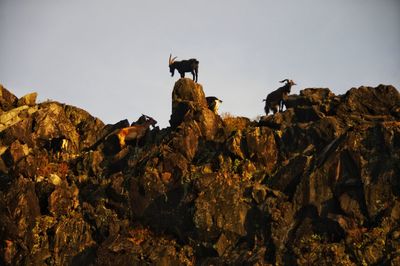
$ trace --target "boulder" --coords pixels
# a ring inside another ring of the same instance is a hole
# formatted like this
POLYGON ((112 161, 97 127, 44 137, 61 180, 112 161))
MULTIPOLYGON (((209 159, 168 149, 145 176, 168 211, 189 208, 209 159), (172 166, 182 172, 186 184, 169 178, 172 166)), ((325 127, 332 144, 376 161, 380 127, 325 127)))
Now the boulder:
POLYGON ((197 83, 194 83, 191 79, 183 78, 178 80, 175 84, 172 94, 172 112, 170 120, 170 124, 172 128, 175 128, 184 121, 186 115, 195 111, 207 108, 207 103, 204 92, 201 85, 197 83))

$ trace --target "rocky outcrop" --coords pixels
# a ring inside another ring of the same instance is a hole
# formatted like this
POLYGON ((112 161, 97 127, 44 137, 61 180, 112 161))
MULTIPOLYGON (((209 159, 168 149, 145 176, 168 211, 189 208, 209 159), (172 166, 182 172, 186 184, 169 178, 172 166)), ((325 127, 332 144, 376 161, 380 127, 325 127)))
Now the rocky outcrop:
POLYGON ((400 94, 393 86, 386 86, 353 88, 343 95, 336 95, 327 88, 310 88, 288 98, 286 111, 254 121, 242 117, 220 116, 208 109, 202 86, 188 79, 180 79, 175 84, 172 94, 172 110, 169 128, 151 130, 139 141, 120 148, 116 132, 130 124, 126 119, 114 125, 106 125, 81 109, 56 102, 36 103, 36 93, 29 94, 19 99, 1 86, 0 109, 0 265, 123 265, 142 264, 177 265, 398 265, 400 261, 400 181, 400 94))

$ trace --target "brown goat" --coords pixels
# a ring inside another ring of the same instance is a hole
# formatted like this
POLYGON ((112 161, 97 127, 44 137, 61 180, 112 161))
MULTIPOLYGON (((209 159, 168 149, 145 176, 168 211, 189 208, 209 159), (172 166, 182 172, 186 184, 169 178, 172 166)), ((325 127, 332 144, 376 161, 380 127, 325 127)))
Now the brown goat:
POLYGON ((286 82, 287 83, 283 86, 274 91, 267 95, 266 99, 264 99, 265 103, 265 112, 267 116, 270 110, 275 114, 277 111, 282 112, 283 110, 283 106, 291 90, 291 86, 296 85, 298 85, 292 80, 285 79, 285 80, 280 81, 280 83, 286 82))
POLYGON ((149 127, 152 126, 154 127, 157 122, 152 118, 148 116, 143 116, 147 119, 146 120, 143 124, 131 125, 133 126, 123 128, 119 130, 117 134, 119 141, 121 147, 127 146, 126 145, 126 141, 136 140, 137 141, 143 137, 146 133, 149 127))
POLYGON ((193 75, 193 79, 197 84, 198 76, 198 72, 199 62, 198 60, 193 58, 188 60, 175 61, 176 57, 175 57, 171 59, 172 55, 170 54, 169 60, 169 64, 170 72, 172 77, 174 76, 175 68, 180 74, 182 79, 183 78, 185 77, 185 72, 189 72, 193 75))

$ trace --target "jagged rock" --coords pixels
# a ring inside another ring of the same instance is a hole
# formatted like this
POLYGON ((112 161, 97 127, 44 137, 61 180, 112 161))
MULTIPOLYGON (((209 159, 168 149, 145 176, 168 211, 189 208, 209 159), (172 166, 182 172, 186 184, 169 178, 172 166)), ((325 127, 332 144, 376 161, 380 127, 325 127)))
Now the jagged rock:
POLYGON ((5 88, 0 84, 0 107, 1 111, 8 111, 16 107, 16 106, 18 99, 17 97, 5 88))
POLYGON ((50 261, 56 265, 60 265, 71 264, 74 260, 88 249, 90 249, 95 243, 92 238, 91 233, 90 227, 89 225, 80 214, 72 216, 68 216, 64 219, 56 224, 53 229, 54 235, 53 241, 54 245, 53 249, 54 257, 50 261))
POLYGON ((75 130, 79 136, 79 149, 86 149, 92 146, 99 138, 98 134, 104 127, 104 123, 99 119, 91 115, 86 111, 76 107, 68 105, 67 104, 64 108, 65 115, 71 123, 75 128, 75 130))
POLYGON ((313 105, 311 106, 296 106, 294 109, 295 114, 298 122, 302 123, 314 121, 318 120, 324 117, 325 115, 317 109, 320 107, 313 105))
POLYGON ((270 116, 264 116, 260 118, 259 125, 262 126, 267 126, 274 129, 283 129, 291 125, 295 120, 295 115, 294 110, 295 109, 291 108, 283 112, 278 112, 277 114, 270 116))
POLYGON ((0 256, 5 263, 16 265, 21 264, 28 255, 33 246, 31 229, 34 228, 36 220, 40 215, 39 201, 35 193, 34 183, 26 178, 21 177, 14 181, 9 190, 4 194, 2 194, 2 206, 0 214, 0 238, 3 242, 3 244, 0 248, 0 256))
POLYGON ((172 94, 172 113, 170 123, 172 127, 176 127, 178 125, 182 122, 185 115, 189 110, 207 108, 207 103, 204 92, 201 85, 197 83, 194 83, 191 79, 183 78, 178 80, 175 84, 172 94))
MULTIPOLYGON (((54 102, 49 102, 51 103, 46 103, 41 106, 40 111, 35 114, 34 119, 35 123, 35 127, 34 138, 45 141, 57 138, 65 139, 71 143, 69 148, 71 152, 76 153, 79 149, 79 135, 70 120, 66 117, 63 106, 59 104, 54 102)), ((53 149, 52 142, 48 143, 49 149, 53 149)), ((61 147, 55 147, 57 152, 61 147)))
POLYGON ((37 106, 31 107, 25 105, 15 108, 11 109, 4 113, 0 114, 0 132, 1 132, 19 123, 25 119, 25 118, 29 117, 33 114, 38 110, 37 106))
POLYGON ((29 147, 25 144, 21 144, 17 139, 16 141, 12 143, 10 147, 2 154, 2 158, 8 167, 12 166, 13 164, 17 164, 20 160, 28 155, 30 151, 29 152, 29 147))
POLYGON ((227 176, 209 176, 215 180, 211 180, 204 185, 201 179, 198 180, 198 187, 203 193, 196 199, 195 204, 194 223, 202 239, 213 241, 223 232, 233 235, 234 239, 230 239, 230 241, 236 242, 238 237, 247 235, 245 225, 247 212, 249 211, 250 205, 240 199, 244 191, 244 187, 239 185, 241 184, 234 179, 240 179, 236 176, 229 177, 227 176))
POLYGON ((27 96, 19 100, 1 86, 0 109, 0 265, 118 265, 139 264, 183 265, 350 265, 397 265, 399 261, 400 235, 400 181, 400 152, 399 93, 391 86, 353 88, 344 95, 336 96, 328 89, 304 89, 297 95, 289 95, 285 112, 262 117, 259 122, 227 115, 222 118, 208 109, 202 87, 188 79, 180 79, 175 84, 172 101, 171 128, 151 130, 138 144, 128 143, 122 150, 114 133, 130 124, 127 120, 108 126, 81 109, 55 102, 36 103, 27 96))
POLYGON ((145 263, 152 265, 193 265, 194 263, 192 258, 193 250, 190 246, 180 246, 173 240, 167 238, 154 236, 150 230, 139 228, 131 231, 129 233, 122 236, 105 241, 99 249, 96 261, 96 265, 128 265, 145 263))
POLYGON ((280 169, 278 171, 273 177, 267 180, 267 184, 272 188, 277 189, 284 192, 288 197, 292 198, 296 189, 302 178, 303 174, 307 172, 307 170, 310 166, 310 162, 312 158, 303 155, 299 155, 290 160, 289 162, 280 169))
POLYGON ((241 159, 244 159, 245 157, 245 156, 242 150, 242 131, 238 130, 240 131, 237 131, 233 134, 227 139, 227 150, 233 155, 241 159))
POLYGON ((249 118, 243 117, 237 117, 226 115, 224 115, 223 122, 223 127, 225 131, 225 135, 229 136, 233 132, 245 129, 246 128, 252 124, 252 123, 249 118))
POLYGON ((367 87, 353 88, 346 93, 343 97, 342 101, 338 108, 337 114, 344 117, 349 114, 377 116, 381 116, 385 115, 392 116, 399 119, 400 97, 400 93, 392 86, 380 85, 375 88, 371 87, 367 87))
POLYGON ((246 158, 259 165, 261 165, 265 168, 264 170, 268 173, 272 172, 275 168, 278 154, 274 135, 271 129, 265 128, 256 127, 249 130, 243 131, 239 130, 234 132, 227 140, 227 149, 233 156, 237 157, 242 160, 246 158))
POLYGON ((189 163, 193 159, 196 154, 199 142, 199 138, 201 134, 200 129, 197 123, 192 122, 179 129, 179 132, 172 138, 171 142, 171 146, 178 152, 184 156, 189 163))
MULTIPOLYGON (((55 190, 51 194, 48 199, 49 203, 48 204, 50 213, 57 217, 62 215, 66 215, 78 207, 79 203, 78 201, 79 191, 76 186, 68 187, 64 185, 57 185, 55 190)), ((55 184, 59 184, 58 182, 55 184)))
POLYGON ((175 84, 172 94, 172 112, 170 122, 172 128, 175 128, 179 125, 185 120, 187 121, 187 115, 190 114, 194 115, 194 113, 199 112, 200 116, 209 110, 206 99, 203 89, 201 85, 197 83, 194 83, 191 79, 183 78, 178 80, 175 84))
POLYGON ((269 173, 275 169, 278 157, 278 153, 274 134, 272 130, 265 128, 257 127, 247 132, 245 141, 247 149, 247 158, 260 164, 265 166, 265 170, 269 173))
POLYGON ((36 103, 37 93, 35 92, 31 93, 30 93, 26 95, 25 95, 19 99, 18 100, 17 105, 20 106, 26 105, 29 106, 34 106, 36 103))

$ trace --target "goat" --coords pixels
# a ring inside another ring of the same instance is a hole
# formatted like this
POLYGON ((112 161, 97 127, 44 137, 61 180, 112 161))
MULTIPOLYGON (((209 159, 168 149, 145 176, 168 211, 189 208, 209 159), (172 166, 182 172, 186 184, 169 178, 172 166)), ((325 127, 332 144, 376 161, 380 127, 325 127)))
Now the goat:
POLYGON ((267 95, 266 99, 264 99, 265 103, 265 107, 264 109, 267 116, 270 110, 275 114, 277 111, 282 112, 283 110, 283 106, 291 90, 291 86, 296 85, 297 85, 293 80, 285 79, 279 82, 281 83, 286 82, 286 84, 267 95), (277 108, 278 105, 278 110, 277 108))
POLYGON ((180 74, 182 79, 183 78, 185 77, 185 72, 189 72, 193 75, 193 79, 197 84, 198 76, 198 70, 199 62, 198 60, 193 58, 188 60, 175 61, 176 57, 175 57, 171 59, 172 55, 170 53, 169 62, 169 67, 172 78, 174 76, 175 68, 180 74))
POLYGON ((209 109, 213 111, 216 115, 218 111, 218 109, 219 107, 222 102, 222 100, 218 99, 219 98, 212 96, 208 96, 210 97, 206 97, 207 104, 209 109))
POLYGON ((142 123, 144 124, 138 124, 123 128, 119 130, 117 134, 121 148, 125 146, 126 146, 126 141, 135 140, 137 141, 143 137, 147 131, 150 126, 154 127, 157 122, 152 118, 148 116, 143 115, 146 119, 147 120, 142 123))
POLYGON ((62 135, 62 136, 51 138, 47 140, 45 140, 44 144, 44 148, 48 151, 56 155, 56 158, 60 158, 62 152, 68 152, 70 147, 69 146, 69 140, 65 138, 66 137, 62 135))

